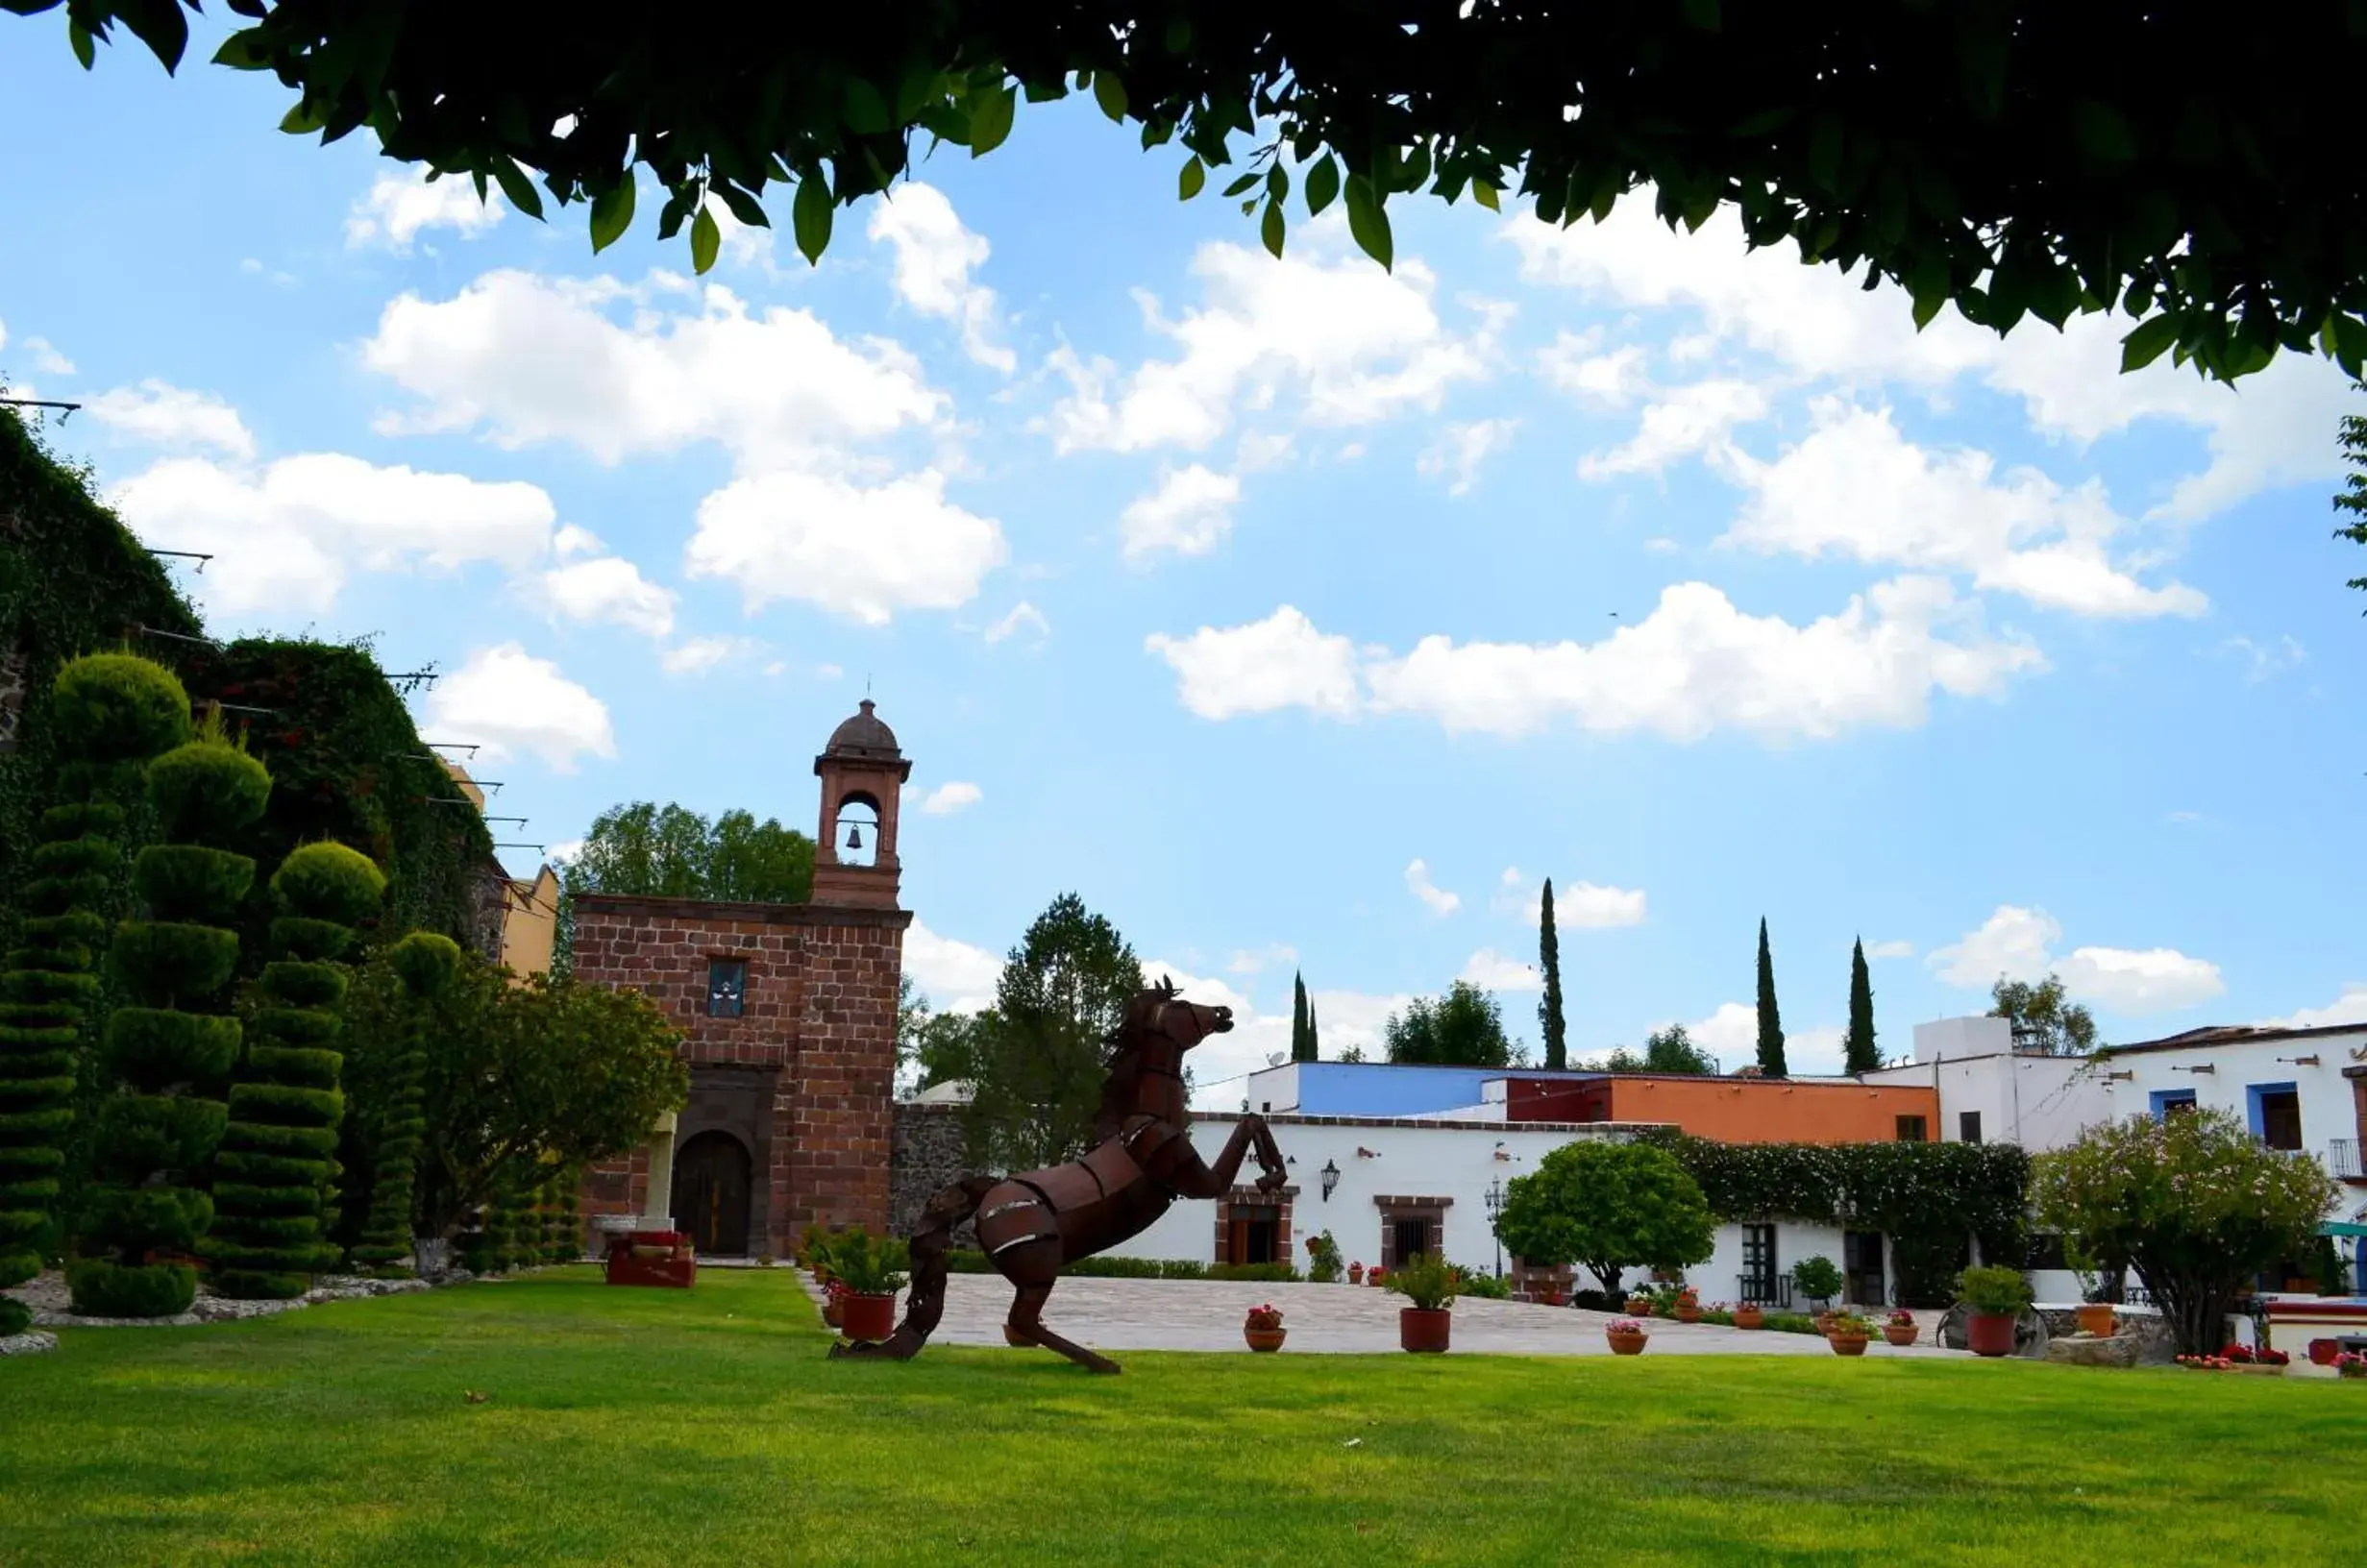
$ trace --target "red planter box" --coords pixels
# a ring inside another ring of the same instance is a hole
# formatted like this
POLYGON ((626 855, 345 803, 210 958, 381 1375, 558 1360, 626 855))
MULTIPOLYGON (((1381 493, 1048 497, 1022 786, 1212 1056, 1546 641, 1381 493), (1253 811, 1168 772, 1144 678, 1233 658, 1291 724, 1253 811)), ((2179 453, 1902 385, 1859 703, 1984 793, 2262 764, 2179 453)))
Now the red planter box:
POLYGON ((1428 1311, 1410 1307, 1400 1310, 1401 1348, 1408 1352, 1442 1353, 1448 1349, 1451 1330, 1452 1312, 1448 1310, 1428 1311))
POLYGON ((696 1263, 687 1235, 671 1231, 629 1232, 611 1238, 605 1263, 605 1280, 608 1285, 689 1288, 696 1283, 696 1263))
POLYGON ((896 1299, 894 1294, 859 1294, 850 1292, 843 1297, 839 1328, 846 1338, 861 1342, 887 1340, 894 1334, 896 1299))
POLYGON ((2014 1349, 2016 1316, 2012 1314, 1995 1314, 1974 1313, 1969 1315, 1967 1330, 1967 1346, 1975 1355, 1993 1358, 2010 1356, 2014 1349))

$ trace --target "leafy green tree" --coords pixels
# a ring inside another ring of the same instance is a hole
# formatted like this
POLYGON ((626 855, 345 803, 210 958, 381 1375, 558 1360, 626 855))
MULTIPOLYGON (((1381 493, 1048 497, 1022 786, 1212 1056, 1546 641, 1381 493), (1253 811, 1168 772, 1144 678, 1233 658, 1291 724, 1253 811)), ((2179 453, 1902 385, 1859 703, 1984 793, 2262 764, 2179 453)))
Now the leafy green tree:
MULTIPOLYGON (((283 84, 281 129, 335 140, 364 129, 387 155, 464 178, 539 218, 546 200, 585 203, 596 251, 632 227, 640 170, 669 194, 655 231, 687 235, 692 265, 703 273, 722 252, 721 213, 763 226, 769 189, 809 260, 828 245, 836 209, 892 186, 919 148, 949 143, 982 157, 1009 138, 1020 106, 1082 92, 1146 149, 1180 140, 1186 199, 1246 163, 1220 191, 1256 214, 1263 243, 1279 255, 1294 190, 1309 218, 1338 202, 1360 247, 1390 263, 1389 197, 1423 191, 1492 209, 1515 188, 1546 223, 1600 218, 1647 183, 1662 220, 1696 230, 1731 202, 1752 246, 1794 240, 1803 256, 1899 283, 1920 326, 1950 304, 1989 331, 2115 306, 2142 320, 2123 343, 2125 367, 2172 352, 2222 379, 2249 374, 2281 350, 2329 353, 2354 377, 2367 367, 2367 263, 2344 240, 2367 228, 2367 192, 2306 175, 2320 150, 2345 145, 2359 43, 2347 7, 2304 7, 2272 27, 2227 29, 2214 10, 2101 0, 2084 6, 1854 7, 1802 20, 1785 7, 1685 5, 1239 8, 1190 0, 1149 6, 754 8, 685 32, 671 8, 606 8, 594 24, 508 8, 424 7, 382 0, 242 2, 215 61, 283 84), (2207 126, 2160 85, 2207 61, 2224 82, 2278 82, 2282 91, 2217 105, 2207 126)), ((119 21, 167 65, 180 63, 189 28, 174 0, 71 0, 65 39, 86 65, 119 21)))
MULTIPOLYGON (((0 1288, 33 1278, 59 1241, 56 1209, 71 1123, 81 1028, 100 988, 94 961, 110 936, 104 912, 122 863, 123 804, 138 788, 140 766, 189 735, 189 703, 180 683, 159 666, 124 655, 92 655, 67 662, 53 684, 48 716, 64 764, 59 783, 67 799, 41 814, 17 948, 8 953, 0 986, 0 1288)), ((26 1314, 13 1300, 0 1300, 0 1336, 22 1331, 26 1314)))
POLYGON ((1788 1077, 1784 1034, 1776 996, 1774 974, 1766 921, 1763 917, 1760 925, 1757 964, 1757 1063, 1763 1076, 1778 1078, 1788 1077))
POLYGON ((2059 1056, 2087 1055, 2096 1048, 2097 1025, 2085 1006, 2069 1002, 2062 981, 2052 973, 2036 984, 2001 978, 1992 987, 1993 1005, 1988 1016, 2009 1019, 2015 1049, 2059 1056))
POLYGON ((1650 1144, 1586 1139, 1568 1143, 1545 1155, 1534 1173, 1512 1179, 1494 1231, 1506 1249, 1533 1267, 1579 1263, 1597 1275, 1607 1292, 1616 1295, 1626 1269, 1640 1266, 1674 1269, 1706 1261, 1714 1251, 1714 1221, 1700 1188, 1668 1152, 1650 1144))
POLYGON ((1551 878, 1547 878, 1542 885, 1540 931, 1541 970, 1544 980, 1539 1013, 1546 1069, 1561 1070, 1566 1066, 1566 1036, 1558 941, 1551 878))
POLYGON ((1103 1043, 1122 1020, 1127 1002, 1146 984, 1139 959, 1113 924, 1072 893, 1061 894, 1033 921, 1002 969, 991 1022, 983 1017, 972 1026, 974 1094, 970 1111, 973 1148, 988 1163, 1006 1169, 1031 1168, 1069 1159, 1088 1146, 1105 1075, 1103 1043))
POLYGON ((1849 1023, 1844 1044, 1844 1071, 1853 1074, 1873 1071, 1883 1065, 1876 1039, 1869 973, 1861 939, 1854 942, 1849 997, 1849 1023))
POLYGON ((1675 1023, 1647 1035, 1643 1069, 1652 1073, 1692 1075, 1714 1075, 1719 1070, 1715 1059, 1692 1040, 1684 1024, 1675 1023))
MULTIPOLYGON (((240 942, 233 926, 256 871, 252 858, 219 847, 263 816, 272 784, 264 766, 224 739, 217 718, 194 739, 149 762, 145 776, 161 841, 144 847, 134 862, 134 882, 143 916, 118 926, 109 958, 134 1004, 115 1008, 108 1020, 102 1066, 117 1090, 102 1100, 93 1129, 91 1179, 78 1231, 79 1258, 67 1270, 74 1311, 85 1316, 166 1317, 186 1311, 195 1295, 196 1272, 186 1261, 213 1222, 213 1203, 197 1184, 224 1133, 227 1112, 218 1095, 239 1057, 243 1030, 228 1005, 240 942)), ((282 1149, 324 1155, 336 1147, 335 1132, 297 1126, 279 1134, 282 1149)))
POLYGON ((327 1269, 337 1258, 322 1214, 334 1210, 334 1155, 345 1112, 337 1041, 344 1025, 338 1011, 350 979, 340 961, 354 944, 357 924, 379 911, 386 880, 368 857, 340 844, 317 843, 294 850, 272 878, 271 893, 280 912, 269 927, 275 956, 259 976, 260 1006, 248 1025, 251 1040, 229 1095, 229 1122, 214 1162, 216 1220, 207 1245, 215 1291, 237 1299, 290 1299, 309 1288, 311 1274, 327 1269))
POLYGON ((2255 1275, 2283 1261, 2308 1256, 2323 1219, 2341 1190, 2312 1155, 2268 1148, 2229 1114, 2207 1110, 2160 1117, 2140 1116, 2089 1128, 2071 1146, 2037 1157, 2032 1197, 2040 1220, 2086 1257, 2133 1265, 2170 1324, 2182 1354, 2211 1354, 2220 1349, 2238 1292, 2255 1275))
MULTIPOLYGON (((408 1277, 414 1253, 412 1223, 420 1145, 426 1125, 421 1101, 433 1002, 452 988, 462 963, 461 949, 451 939, 432 933, 413 931, 388 949, 386 964, 400 989, 399 1011, 392 1019, 383 1082, 376 1098, 380 1111, 368 1133, 370 1181, 366 1224, 351 1253, 355 1262, 382 1277, 408 1277)), ((373 1103, 357 1091, 355 1105, 373 1103)))
POLYGON ((1384 1027, 1384 1041, 1390 1062, 1491 1066, 1512 1066, 1516 1055, 1502 1025, 1500 1006, 1493 994, 1459 979, 1442 998, 1414 998, 1403 1014, 1392 1014, 1384 1027))
POLYGON ((641 801, 612 807, 596 818, 580 848, 561 870, 562 897, 557 944, 563 952, 572 945, 572 896, 587 893, 774 903, 801 903, 810 900, 815 855, 813 840, 771 818, 760 822, 747 810, 727 810, 712 821, 680 805, 641 801))
MULTIPOLYGON (((2345 415, 2340 423, 2338 441, 2351 471, 2347 476, 2344 490, 2333 498, 2334 508, 2355 520, 2335 530, 2335 536, 2367 546, 2367 415, 2345 415)), ((2367 590, 2367 575, 2348 580, 2348 587, 2367 590)))

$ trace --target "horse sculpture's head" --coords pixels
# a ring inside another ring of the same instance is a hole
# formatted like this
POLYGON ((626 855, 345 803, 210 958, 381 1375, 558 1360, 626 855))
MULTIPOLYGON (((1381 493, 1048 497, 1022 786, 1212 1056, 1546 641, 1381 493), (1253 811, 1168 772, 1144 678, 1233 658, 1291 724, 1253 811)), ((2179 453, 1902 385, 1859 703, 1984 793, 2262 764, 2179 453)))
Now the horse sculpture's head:
POLYGON ((1136 992, 1129 1002, 1125 1020, 1116 1040, 1121 1050, 1159 1040, 1180 1051, 1192 1049, 1208 1036, 1230 1031, 1234 1025, 1229 1007, 1198 1004, 1183 1000, 1171 980, 1163 976, 1160 985, 1136 992))

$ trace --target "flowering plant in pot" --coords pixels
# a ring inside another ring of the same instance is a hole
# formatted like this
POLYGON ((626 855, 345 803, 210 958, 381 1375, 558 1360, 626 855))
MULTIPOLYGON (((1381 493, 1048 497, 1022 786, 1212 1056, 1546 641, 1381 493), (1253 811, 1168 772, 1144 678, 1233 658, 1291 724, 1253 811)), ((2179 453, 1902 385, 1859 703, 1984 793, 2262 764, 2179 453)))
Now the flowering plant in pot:
POLYGON ((1966 1343, 1975 1354, 1991 1358, 2010 1355, 2014 1348, 2016 1316, 2034 1300, 2030 1286, 2021 1270, 2006 1266, 1981 1266, 1963 1269, 1957 1282, 1959 1299, 1970 1311, 1966 1343))
POLYGON ((1674 1293, 1671 1313, 1678 1322, 1689 1324, 1699 1323, 1702 1313, 1697 1290, 1689 1286, 1680 1288, 1674 1293))
POLYGON ((2347 1379, 2367 1379, 2367 1353, 2354 1352, 2340 1352, 2334 1358, 2331 1364, 2339 1377, 2347 1379))
POLYGON ((1863 1316, 1844 1311, 1831 1314, 1826 1337, 1837 1355, 1854 1357, 1862 1356, 1875 1330, 1874 1324, 1863 1316))
POLYGON ((1654 1303, 1650 1295, 1641 1290, 1630 1291, 1624 1303, 1624 1308, 1629 1316, 1635 1318, 1645 1318, 1652 1314, 1654 1303))
POLYGON ((1312 1283, 1337 1283, 1343 1275, 1342 1254, 1336 1240, 1327 1230, 1306 1238, 1304 1245, 1309 1255, 1308 1277, 1312 1283))
POLYGON ((1912 1313, 1904 1308, 1889 1311, 1883 1325, 1884 1337, 1888 1344, 1901 1347, 1911 1345, 1916 1337, 1917 1326, 1912 1313))
POLYGON ((825 1296, 822 1312, 824 1321, 827 1327, 837 1328, 842 1325, 845 1301, 847 1292, 844 1285, 834 1278, 823 1281, 825 1296))
POLYGON ((906 1242, 897 1237, 876 1238, 862 1231, 851 1231, 833 1243, 830 1256, 836 1284, 844 1292, 839 1327, 848 1338, 859 1341, 885 1340, 893 1334, 896 1292, 906 1284, 910 1259, 906 1242))
POLYGON ((1763 1305, 1755 1302, 1743 1302, 1736 1305, 1732 1311, 1734 1328, 1745 1330, 1762 1330, 1764 1326, 1764 1313, 1763 1305))
POLYGON ((1381 1265, 1374 1265, 1368 1270, 1366 1282, 1368 1286, 1377 1287, 1385 1287, 1387 1272, 1381 1265))
POLYGON ((1277 1351, 1282 1347, 1287 1332, 1283 1326, 1283 1312, 1270 1302, 1249 1309, 1245 1316, 1244 1331, 1245 1342, 1253 1352, 1270 1353, 1277 1351))
POLYGON ((1631 1316, 1615 1319, 1606 1325, 1605 1332, 1608 1344, 1615 1355, 1631 1356, 1642 1354, 1648 1341, 1649 1332, 1644 1322, 1631 1316))
POLYGON ((1401 1348, 1409 1352, 1444 1352, 1448 1347, 1451 1331, 1450 1304, 1455 1290, 1455 1272, 1439 1257, 1420 1254, 1387 1276, 1386 1287, 1406 1297, 1409 1305, 1399 1311, 1401 1348))
POLYGON ((1348 1283, 1352 1286, 1363 1286, 1366 1274, 1366 1266, 1359 1261, 1349 1262, 1347 1273, 1348 1283))

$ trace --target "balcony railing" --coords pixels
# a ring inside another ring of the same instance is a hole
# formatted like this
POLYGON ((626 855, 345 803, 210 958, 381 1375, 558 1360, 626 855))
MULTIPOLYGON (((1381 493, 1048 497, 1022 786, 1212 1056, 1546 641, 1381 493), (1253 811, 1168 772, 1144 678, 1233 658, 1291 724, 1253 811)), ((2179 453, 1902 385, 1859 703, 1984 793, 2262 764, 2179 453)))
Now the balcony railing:
POLYGON ((2337 1139, 2329 1140, 2326 1157, 2326 1164, 2330 1173, 2339 1179, 2361 1179, 2367 1172, 2362 1170, 2360 1145, 2357 1139, 2337 1139))
POLYGON ((1763 1275, 1747 1273, 1738 1277, 1737 1300, 1740 1303, 1789 1310, 1793 1304, 1792 1282, 1788 1275, 1763 1275))

